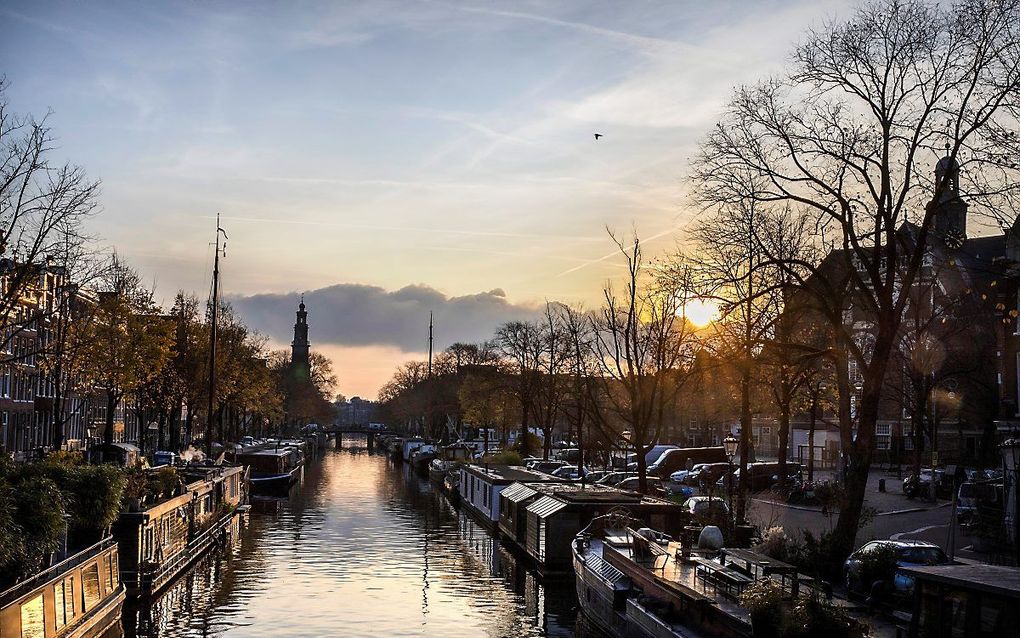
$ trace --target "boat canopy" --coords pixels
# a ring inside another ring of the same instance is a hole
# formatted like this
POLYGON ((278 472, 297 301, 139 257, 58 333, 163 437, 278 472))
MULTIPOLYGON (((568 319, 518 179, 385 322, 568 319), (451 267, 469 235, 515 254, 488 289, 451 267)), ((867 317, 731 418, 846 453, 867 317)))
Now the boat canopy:
POLYGON ((514 483, 503 490, 500 494, 501 497, 505 498, 510 502, 519 503, 539 493, 534 489, 526 484, 518 483, 514 483))
POLYGON ((534 514, 541 519, 545 519, 564 508, 568 506, 566 503, 551 496, 544 496, 533 503, 527 508, 528 512, 534 514))

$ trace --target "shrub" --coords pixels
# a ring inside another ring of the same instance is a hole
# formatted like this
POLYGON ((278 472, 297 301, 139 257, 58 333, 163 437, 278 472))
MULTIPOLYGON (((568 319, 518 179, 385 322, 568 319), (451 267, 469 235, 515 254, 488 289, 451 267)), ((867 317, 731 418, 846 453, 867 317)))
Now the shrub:
POLYGON ((756 638, 780 638, 783 634, 783 623, 782 590, 772 579, 761 579, 746 587, 740 597, 740 604, 747 609, 750 615, 753 634, 756 638))
POLYGON ((848 638, 857 633, 855 624, 843 609, 817 596, 812 596, 798 601, 785 619, 784 626, 784 638, 848 638))
POLYGON ((791 540, 786 534, 784 528, 780 526, 769 527, 764 534, 762 538, 762 542, 754 547, 755 551, 777 560, 787 562, 790 554, 790 549, 793 544, 791 540))
POLYGON ((897 553, 894 547, 887 545, 880 545, 861 554, 860 571, 859 575, 860 581, 866 588, 870 589, 871 585, 877 581, 889 582, 893 580, 897 567, 897 553))
POLYGON ((789 544, 788 549, 788 561, 796 566, 801 572, 833 582, 839 582, 842 560, 835 557, 833 538, 832 532, 822 532, 817 537, 809 530, 803 530, 803 544, 789 544))
POLYGON ((523 465, 523 460, 519 453, 514 451, 504 451, 497 454, 491 454, 487 457, 483 457, 482 462, 495 465, 523 465))

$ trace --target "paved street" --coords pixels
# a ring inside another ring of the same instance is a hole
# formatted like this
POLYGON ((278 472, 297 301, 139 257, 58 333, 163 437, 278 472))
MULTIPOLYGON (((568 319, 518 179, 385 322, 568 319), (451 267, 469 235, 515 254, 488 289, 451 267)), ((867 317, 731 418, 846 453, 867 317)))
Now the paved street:
MULTIPOLYGON (((951 502, 943 500, 935 501, 920 498, 910 499, 903 495, 901 481, 883 471, 876 471, 871 473, 865 505, 877 512, 872 521, 863 527, 856 538, 858 546, 874 539, 886 539, 890 538, 926 540, 947 548, 949 541, 949 526, 952 515, 951 502), (886 479, 886 492, 879 492, 879 479, 886 479)), ((831 530, 835 525, 837 512, 823 514, 820 507, 806 506, 788 506, 771 499, 763 493, 753 500, 749 512, 750 520, 764 529, 774 526, 782 526, 790 536, 799 535, 804 529, 817 533, 831 530)), ((959 550, 971 544, 958 525, 956 546, 959 550)))

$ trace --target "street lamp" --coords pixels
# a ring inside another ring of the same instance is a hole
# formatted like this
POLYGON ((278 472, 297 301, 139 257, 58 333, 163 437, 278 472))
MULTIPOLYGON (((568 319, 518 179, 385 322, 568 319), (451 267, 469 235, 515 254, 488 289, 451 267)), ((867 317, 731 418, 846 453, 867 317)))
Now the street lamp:
POLYGON ((1008 477, 1009 489, 1007 493, 1006 508, 1010 513, 1011 524, 1006 526, 1007 535, 1011 534, 1016 554, 1016 559, 1020 564, 1020 494, 1018 494, 1018 481, 1020 481, 1020 439, 1015 435, 1003 441, 1000 447, 1004 468, 1004 477, 1008 477))
POLYGON ((725 453, 727 457, 728 466, 727 483, 727 489, 731 521, 734 515, 733 500, 733 459, 737 452, 739 444, 739 440, 731 435, 727 437, 723 440, 723 445, 725 453))

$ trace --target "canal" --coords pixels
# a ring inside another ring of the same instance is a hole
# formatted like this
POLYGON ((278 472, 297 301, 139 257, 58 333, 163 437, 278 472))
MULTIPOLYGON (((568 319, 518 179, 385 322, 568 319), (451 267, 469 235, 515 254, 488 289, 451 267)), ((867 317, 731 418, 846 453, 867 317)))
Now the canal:
MULTIPOLYGON (((292 490, 288 499, 254 501, 249 524, 234 546, 206 556, 147 607, 125 609, 124 628, 127 637, 225 636, 248 637, 317 636, 489 636, 493 637, 574 636, 577 613, 572 581, 542 583, 468 515, 459 512, 429 482, 381 454, 368 451, 364 438, 345 441, 343 450, 333 450, 307 465, 303 482, 292 490)), ((578 627, 577 635, 591 633, 578 627)))

